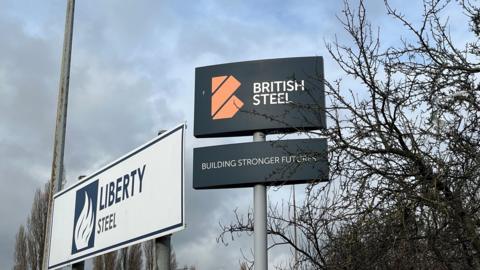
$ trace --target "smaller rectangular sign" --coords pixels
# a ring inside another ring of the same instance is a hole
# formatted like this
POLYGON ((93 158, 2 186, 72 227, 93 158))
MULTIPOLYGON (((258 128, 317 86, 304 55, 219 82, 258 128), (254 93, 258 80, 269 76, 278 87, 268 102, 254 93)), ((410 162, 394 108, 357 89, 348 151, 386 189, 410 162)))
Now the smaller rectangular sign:
POLYGON ((288 140, 244 143, 195 148, 193 160, 193 188, 198 189, 230 188, 237 187, 250 187, 260 183, 270 185, 299 184, 320 181, 328 181, 328 170, 327 143, 326 139, 300 139, 296 140, 288 140))

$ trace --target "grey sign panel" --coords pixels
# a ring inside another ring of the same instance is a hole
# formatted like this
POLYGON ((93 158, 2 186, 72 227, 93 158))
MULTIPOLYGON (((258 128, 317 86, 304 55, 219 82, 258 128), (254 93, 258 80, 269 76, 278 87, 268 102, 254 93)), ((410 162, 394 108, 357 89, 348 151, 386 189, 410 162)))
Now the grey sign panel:
POLYGON ((213 137, 250 135, 257 131, 269 132, 274 131, 286 132, 299 130, 308 130, 325 128, 325 113, 323 57, 298 57, 294 58, 273 59, 224 64, 196 68, 195 77, 195 101, 194 136, 198 138, 213 137))
POLYGON ((198 189, 230 188, 237 187, 250 187, 259 183, 270 185, 295 184, 322 181, 328 181, 327 139, 300 139, 298 140, 289 140, 243 143, 198 148, 194 148, 193 169, 193 188, 198 189))

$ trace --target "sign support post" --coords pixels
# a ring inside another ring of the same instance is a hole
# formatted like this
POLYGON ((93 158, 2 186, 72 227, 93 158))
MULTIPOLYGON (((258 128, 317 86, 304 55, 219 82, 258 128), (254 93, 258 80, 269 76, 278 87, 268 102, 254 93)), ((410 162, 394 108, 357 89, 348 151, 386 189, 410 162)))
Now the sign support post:
MULTIPOLYGON (((254 266, 255 270, 268 270, 267 235, 267 193, 265 184, 258 184, 254 186, 254 266)), ((255 132, 253 136, 253 142, 265 141, 265 134, 261 132, 255 132)))
POLYGON ((292 185, 292 192, 293 208, 294 234, 294 243, 295 247, 294 252, 294 270, 298 270, 298 264, 297 266, 298 260, 298 252, 296 246, 297 248, 297 226, 296 207, 295 186, 295 185, 292 185))
POLYGON ((156 269, 159 270, 171 270, 170 267, 171 245, 171 235, 168 235, 155 239, 155 261, 156 269))

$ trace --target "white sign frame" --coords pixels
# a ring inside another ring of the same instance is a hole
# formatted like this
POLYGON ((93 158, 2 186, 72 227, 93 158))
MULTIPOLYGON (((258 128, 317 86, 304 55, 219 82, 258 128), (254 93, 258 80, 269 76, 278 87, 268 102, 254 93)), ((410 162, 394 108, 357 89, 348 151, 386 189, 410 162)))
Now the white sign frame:
POLYGON ((48 269, 55 269, 148 240, 177 232, 185 228, 185 217, 184 162, 185 124, 181 124, 142 145, 67 188, 54 195, 54 204, 53 208, 48 269))

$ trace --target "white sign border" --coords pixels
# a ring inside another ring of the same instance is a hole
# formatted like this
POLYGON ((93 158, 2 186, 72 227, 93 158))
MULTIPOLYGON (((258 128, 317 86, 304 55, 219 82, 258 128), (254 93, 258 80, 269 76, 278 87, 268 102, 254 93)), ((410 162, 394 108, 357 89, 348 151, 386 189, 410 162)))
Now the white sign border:
MULTIPOLYGON (((116 250, 139 243, 185 229, 186 226, 185 221, 185 177, 184 165, 185 149, 184 145, 185 143, 185 137, 186 123, 183 123, 163 133, 153 139, 129 152, 121 157, 106 165, 100 169, 79 181, 78 181, 69 187, 58 192, 53 197, 54 200, 67 192, 93 178, 114 166, 158 142, 179 130, 182 132, 181 153, 181 188, 182 192, 181 197, 181 222, 165 228, 160 229, 156 231, 124 241, 116 244, 81 256, 76 258, 52 265, 48 261, 48 269, 55 269, 91 258, 116 250)), ((52 220, 54 215, 54 207, 52 207, 52 220)), ((51 237, 49 240, 49 244, 51 247, 51 237)), ((50 253, 48 257, 50 261, 50 253)))

